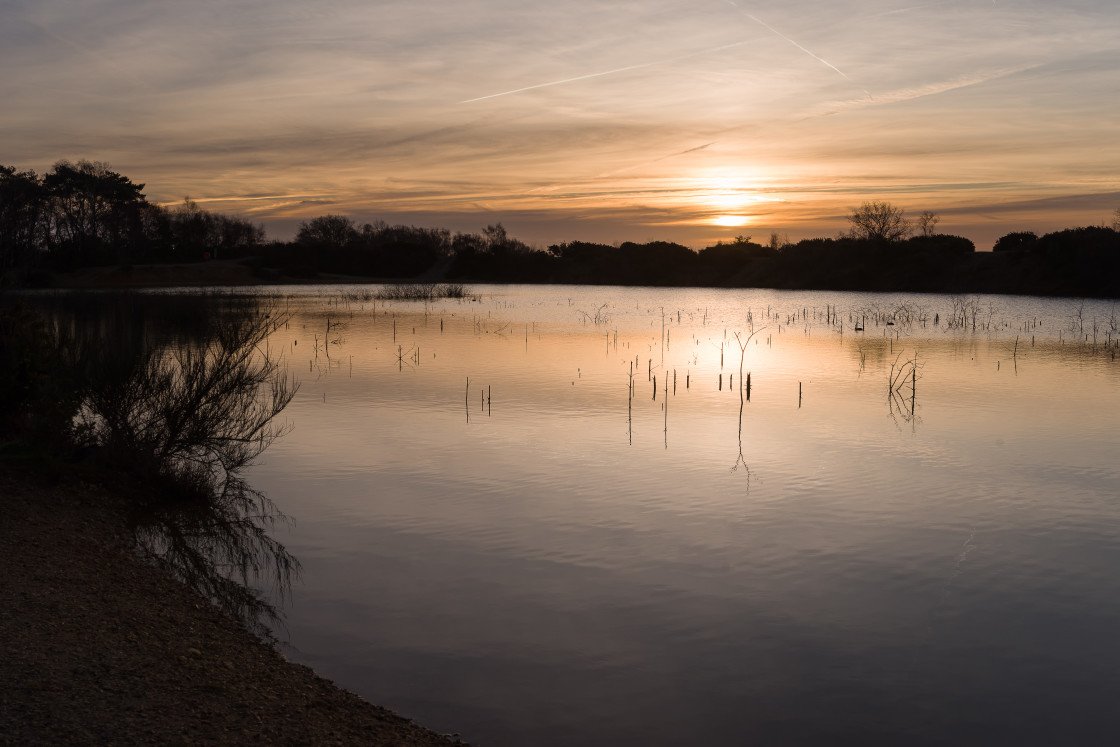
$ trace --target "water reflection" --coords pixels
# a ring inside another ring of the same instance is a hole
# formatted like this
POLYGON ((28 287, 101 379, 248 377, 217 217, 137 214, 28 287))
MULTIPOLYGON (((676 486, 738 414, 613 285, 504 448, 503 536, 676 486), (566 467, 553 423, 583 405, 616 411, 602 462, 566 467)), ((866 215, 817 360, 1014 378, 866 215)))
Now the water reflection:
POLYGON ((258 635, 269 637, 282 618, 277 605, 283 604, 300 572, 300 562, 269 533, 278 525, 292 523, 262 494, 243 485, 235 493, 187 506, 151 506, 135 511, 132 520, 133 537, 141 556, 155 563, 197 591, 258 635))
POLYGON ((916 350, 911 357, 906 357, 908 353, 904 350, 899 352, 892 363, 888 376, 888 400, 890 415, 897 425, 900 419, 915 428, 920 421, 916 414, 917 389, 916 382, 921 377, 919 373, 923 364, 919 363, 916 350))
POLYGON ((738 421, 738 455, 736 460, 731 469, 732 473, 737 472, 741 466, 746 477, 746 486, 748 493, 750 486, 750 478, 751 474, 749 466, 744 455, 743 440, 743 416, 745 400, 741 398, 738 421))
MULTIPOLYGON (((1110 718, 1120 654, 1112 642, 1120 605, 1115 568, 1120 564, 1117 369, 1107 332, 1093 349, 1091 318, 1107 318, 1107 304, 1086 302, 1084 333, 1072 336, 1068 301, 999 298, 954 305, 952 298, 743 291, 504 287, 479 290, 481 302, 355 309, 334 360, 292 404, 295 428, 252 477, 301 523, 287 541, 307 567, 287 624, 300 657, 328 676, 438 728, 489 744, 649 744, 838 743, 858 733, 869 743, 1007 742, 1051 729, 1079 741, 1110 718), (481 413, 483 388, 500 406, 481 413), (422 350, 422 367, 401 353, 422 350)), ((311 293, 278 344, 309 353, 336 307, 311 293)))
MULTIPOLYGON (((280 615, 268 598, 283 600, 300 568, 298 562, 268 531, 286 519, 263 493, 249 485, 242 474, 288 427, 276 419, 299 389, 287 376, 283 357, 274 351, 268 341, 290 318, 274 300, 221 294, 171 295, 104 293, 49 296, 41 299, 56 330, 65 371, 77 390, 70 437, 81 454, 124 484, 136 511, 133 521, 135 542, 142 555, 162 566, 258 633, 267 634, 280 615)), ((329 334, 338 327, 327 321, 325 345, 342 343, 329 334)))

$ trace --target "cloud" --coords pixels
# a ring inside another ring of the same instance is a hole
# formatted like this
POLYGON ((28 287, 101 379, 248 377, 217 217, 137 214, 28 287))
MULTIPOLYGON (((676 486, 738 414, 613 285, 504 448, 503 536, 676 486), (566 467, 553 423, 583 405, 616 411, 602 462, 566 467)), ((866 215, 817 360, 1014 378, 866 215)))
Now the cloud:
POLYGON ((1027 64, 1004 68, 969 72, 948 79, 938 80, 882 93, 873 94, 869 93, 861 98, 835 102, 824 103, 809 116, 815 117, 832 115, 845 110, 888 105, 937 95, 973 86, 981 85, 996 80, 1041 67, 1041 64, 1027 64))
POLYGON ((184 193, 223 209, 299 217, 323 209, 467 219, 470 210, 485 209, 491 223, 506 214, 554 228, 567 217, 608 233, 607 224, 647 225, 693 214, 696 185, 710 172, 737 174, 786 201, 767 206, 775 223, 838 215, 862 195, 885 194, 908 204, 1000 205, 1047 196, 1060 200, 1038 210, 1082 210, 1085 202, 1060 203, 1063 194, 1111 194, 1120 150, 1114 131, 1120 112, 1115 86, 1120 64, 1115 38, 1120 8, 1106 3, 897 3, 797 1, 767 5, 659 0, 627 5, 580 0, 543 6, 510 0, 479 0, 475 3, 254 0, 176 4, 120 0, 11 0, 0 5, 0 123, 8 164, 44 171, 59 158, 104 160, 146 187, 152 199, 179 200, 184 193))

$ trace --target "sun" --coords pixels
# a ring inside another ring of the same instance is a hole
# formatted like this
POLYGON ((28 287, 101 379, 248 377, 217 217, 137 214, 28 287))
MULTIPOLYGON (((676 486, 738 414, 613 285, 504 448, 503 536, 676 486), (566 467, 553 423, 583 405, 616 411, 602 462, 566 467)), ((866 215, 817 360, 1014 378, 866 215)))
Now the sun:
POLYGON ((701 221, 710 225, 733 227, 748 225, 751 221, 752 206, 767 200, 759 191, 757 180, 741 170, 721 170, 696 175, 691 180, 691 201, 703 214, 701 221))
POLYGON ((758 197, 756 189, 746 178, 738 176, 714 176, 705 178, 700 188, 704 202, 713 207, 728 212, 740 210, 756 202, 758 197))

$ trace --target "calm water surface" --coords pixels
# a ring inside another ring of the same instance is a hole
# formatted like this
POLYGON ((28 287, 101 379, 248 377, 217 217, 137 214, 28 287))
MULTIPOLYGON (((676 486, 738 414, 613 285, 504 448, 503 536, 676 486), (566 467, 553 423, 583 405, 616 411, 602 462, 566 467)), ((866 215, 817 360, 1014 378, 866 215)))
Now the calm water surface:
POLYGON ((1120 693, 1120 374, 1113 303, 1080 300, 584 287, 478 286, 476 300, 386 304, 360 300, 367 288, 282 289, 295 316, 273 339, 302 385, 285 415, 294 430, 271 448, 250 476, 297 524, 277 535, 305 566, 279 633, 294 658, 370 700, 480 745, 754 744, 831 743, 844 739, 886 744, 1101 742, 1115 729, 1112 709, 1120 693), (915 360, 919 371, 890 397, 890 371, 915 360), (964 328, 949 324, 967 306, 964 328))

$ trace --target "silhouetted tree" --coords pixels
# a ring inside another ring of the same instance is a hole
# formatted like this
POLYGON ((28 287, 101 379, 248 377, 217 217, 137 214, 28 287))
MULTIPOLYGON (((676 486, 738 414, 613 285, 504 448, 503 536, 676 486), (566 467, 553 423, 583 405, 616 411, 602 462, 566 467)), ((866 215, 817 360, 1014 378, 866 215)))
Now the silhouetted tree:
POLYGON ((55 244, 70 262, 80 264, 106 259, 109 249, 126 255, 137 237, 140 225, 140 206, 144 203, 143 184, 135 184, 125 176, 113 171, 105 163, 82 160, 75 164, 60 160, 43 179, 43 184, 50 201, 52 217, 52 236, 55 244))
POLYGON ((774 251, 779 251, 791 244, 787 235, 776 232, 772 232, 769 237, 768 246, 774 251))
POLYGON ((918 226, 922 236, 929 237, 933 235, 935 227, 940 221, 940 217, 934 212, 929 210, 925 210, 918 216, 917 220, 918 226))
POLYGON ((910 237, 907 243, 916 252, 930 254, 963 254, 975 252, 975 243, 964 237, 945 234, 930 233, 910 237))
POLYGON ((34 171, 17 172, 14 167, 0 166, 0 272, 31 263, 37 250, 41 249, 44 243, 47 213, 46 194, 39 178, 34 171))
POLYGON ((297 233, 296 241, 301 244, 312 246, 323 246, 344 247, 358 239, 360 235, 353 220, 347 216, 328 214, 301 223, 297 233))
POLYGON ((170 214, 170 228, 172 236, 173 253, 180 259, 196 260, 205 257, 216 258, 243 254, 259 246, 264 238, 264 229, 244 219, 206 211, 187 196, 170 214))
POLYGON ((495 225, 487 225, 482 231, 487 243, 491 248, 505 244, 508 240, 508 235, 506 230, 500 222, 495 225))
POLYGON ((909 236, 912 230, 910 223, 904 216, 904 211, 885 201, 867 201, 857 208, 847 217, 851 225, 850 236, 854 238, 882 242, 894 242, 909 236))
POLYGON ((171 222, 173 233, 176 253, 188 257, 200 257, 207 248, 212 221, 210 215, 188 197, 184 197, 183 201, 171 213, 171 222))
POLYGON ((489 252, 496 257, 507 258, 511 255, 523 255, 532 251, 530 247, 522 242, 509 236, 501 222, 494 225, 487 225, 483 230, 483 234, 489 252))
POLYGON ((1038 242, 1038 237, 1034 232, 1027 231, 1023 232, 1015 232, 1009 233, 999 238, 993 246, 993 251, 998 252, 1021 251, 1028 251, 1038 242))

